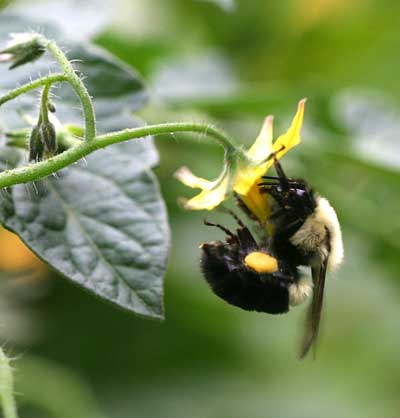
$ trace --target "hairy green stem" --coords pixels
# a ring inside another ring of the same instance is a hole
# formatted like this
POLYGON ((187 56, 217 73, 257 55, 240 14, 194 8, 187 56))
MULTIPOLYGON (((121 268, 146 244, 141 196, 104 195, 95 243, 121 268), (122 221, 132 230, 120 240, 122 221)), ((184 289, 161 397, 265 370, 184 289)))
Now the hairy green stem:
POLYGON ((137 128, 127 129, 99 136, 96 138, 96 142, 101 144, 101 148, 111 144, 149 135, 154 135, 178 132, 197 132, 211 137, 226 149, 232 151, 236 149, 236 147, 233 143, 232 139, 228 138, 227 135, 209 124, 191 123, 181 123, 169 123, 145 126, 137 128))
POLYGON ((79 98, 81 102, 85 121, 85 140, 88 141, 94 140, 96 136, 96 122, 94 108, 89 94, 85 86, 80 78, 76 73, 70 62, 62 51, 53 40, 47 43, 47 49, 54 57, 65 73, 69 82, 79 98))
POLYGON ((41 119, 45 122, 49 122, 49 118, 48 113, 49 112, 48 107, 49 94, 50 92, 51 84, 46 84, 44 87, 41 97, 41 104, 40 113, 41 119))
POLYGON ((17 418, 17 412, 14 397, 13 377, 12 370, 9 359, 4 353, 0 346, 0 400, 1 406, 3 413, 4 418, 17 418))
POLYGON ((168 123, 166 124, 152 125, 119 131, 114 133, 99 136, 90 141, 83 141, 64 152, 56 156, 41 162, 36 163, 23 167, 5 171, 0 174, 0 188, 8 187, 16 184, 39 180, 63 168, 68 166, 98 149, 106 147, 113 144, 133 139, 142 138, 149 135, 155 135, 182 132, 191 132, 200 133, 209 136, 225 148, 226 154, 230 155, 236 152, 240 152, 235 146, 230 138, 220 131, 210 125, 191 123, 168 123))
POLYGON ((64 82, 69 80, 66 75, 62 73, 57 73, 55 74, 49 75, 38 79, 17 88, 10 91, 5 95, 0 98, 0 106, 9 101, 23 94, 38 88, 46 85, 51 84, 58 82, 64 82))

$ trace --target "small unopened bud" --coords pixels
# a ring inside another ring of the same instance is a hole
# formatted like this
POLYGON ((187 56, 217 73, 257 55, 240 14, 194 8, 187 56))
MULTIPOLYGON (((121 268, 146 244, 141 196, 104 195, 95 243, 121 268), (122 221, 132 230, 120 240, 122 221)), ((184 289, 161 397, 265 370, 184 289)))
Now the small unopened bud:
POLYGON ((53 103, 49 101, 47 105, 48 109, 51 113, 55 113, 56 112, 56 108, 54 104, 55 103, 53 103))
POLYGON ((56 153, 57 149, 57 144, 56 131, 54 125, 50 122, 42 122, 40 126, 40 134, 42 142, 44 145, 48 154, 50 155, 54 155, 56 153))
POLYGON ((32 128, 29 141, 29 160, 32 161, 41 161, 43 157, 44 147, 44 145, 41 138, 40 127, 36 126, 32 128))
POLYGON ((0 51, 0 62, 4 62, 11 63, 10 70, 29 62, 32 62, 39 58, 45 51, 46 47, 44 39, 42 36, 36 33, 20 33, 16 34, 11 34, 12 39, 6 48, 0 51))

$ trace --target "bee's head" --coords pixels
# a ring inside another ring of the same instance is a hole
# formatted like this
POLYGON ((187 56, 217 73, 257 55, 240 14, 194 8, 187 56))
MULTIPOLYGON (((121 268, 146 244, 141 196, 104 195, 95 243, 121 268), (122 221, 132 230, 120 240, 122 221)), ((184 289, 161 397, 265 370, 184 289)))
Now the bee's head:
POLYGON ((284 182, 279 179, 277 183, 270 182, 265 182, 260 183, 261 190, 273 197, 273 198, 281 209, 285 211, 295 211, 299 217, 305 217, 312 213, 316 205, 315 194, 307 182, 302 179, 291 179, 287 178, 284 182))
POLYGON ((277 203, 281 211, 290 211, 297 214, 297 217, 304 218, 311 214, 316 205, 314 193, 308 183, 302 179, 295 179, 287 177, 277 158, 277 154, 284 149, 284 147, 277 152, 271 154, 269 158, 273 159, 276 176, 262 176, 263 181, 259 184, 261 192, 269 194, 277 203))

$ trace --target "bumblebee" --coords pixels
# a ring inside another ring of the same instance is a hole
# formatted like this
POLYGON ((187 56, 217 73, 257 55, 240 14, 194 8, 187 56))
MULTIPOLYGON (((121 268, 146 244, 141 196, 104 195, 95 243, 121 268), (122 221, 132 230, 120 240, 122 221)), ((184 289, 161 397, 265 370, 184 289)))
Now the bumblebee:
POLYGON ((204 276, 215 294, 229 303, 245 310, 263 312, 274 314, 280 314, 288 312, 289 308, 303 302, 311 294, 311 285, 308 279, 300 277, 297 267, 288 260, 276 256, 266 243, 258 243, 249 230, 237 217, 239 228, 233 233, 221 225, 205 222, 206 225, 215 226, 223 230, 227 236, 226 242, 218 241, 202 244, 201 268, 204 276))
POLYGON ((265 176, 259 185, 261 193, 267 193, 270 198, 272 213, 268 219, 270 234, 265 234, 261 242, 257 242, 247 227, 233 214, 239 226, 235 234, 221 225, 205 222, 223 230, 227 237, 225 242, 219 241, 202 244, 201 269, 206 280, 215 294, 231 304, 246 310, 276 314, 287 313, 290 308, 303 302, 312 294, 312 300, 307 312, 306 329, 299 358, 304 357, 315 342, 318 336, 323 302, 326 272, 337 267, 343 261, 343 247, 340 227, 336 213, 327 200, 314 192, 305 180, 288 178, 273 154, 276 176, 265 176), (311 278, 303 276, 299 269, 300 265, 311 267, 311 278))

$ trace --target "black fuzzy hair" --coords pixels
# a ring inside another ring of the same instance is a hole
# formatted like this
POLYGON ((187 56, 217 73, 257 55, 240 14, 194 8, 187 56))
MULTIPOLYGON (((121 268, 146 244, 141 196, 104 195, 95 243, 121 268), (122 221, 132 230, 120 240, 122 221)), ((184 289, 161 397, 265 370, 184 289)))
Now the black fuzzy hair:
POLYGON ((201 268, 204 276, 214 293, 227 302, 248 311, 266 312, 272 314, 286 313, 289 309, 289 294, 288 287, 299 280, 297 269, 287 265, 278 260, 279 266, 278 271, 270 274, 256 272, 245 265, 244 259, 251 252, 258 251, 271 254, 267 249, 259 247, 247 227, 242 224, 235 235, 226 230, 228 234, 227 242, 217 241, 202 244, 201 268))

